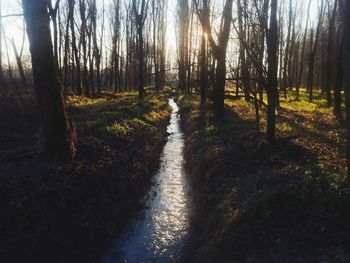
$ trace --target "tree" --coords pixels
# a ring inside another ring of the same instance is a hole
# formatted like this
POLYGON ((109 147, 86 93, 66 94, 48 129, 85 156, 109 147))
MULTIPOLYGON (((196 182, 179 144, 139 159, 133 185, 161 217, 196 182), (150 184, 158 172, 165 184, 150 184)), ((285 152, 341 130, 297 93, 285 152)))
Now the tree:
MULTIPOLYGON (((121 35, 120 31, 121 26, 120 15, 120 0, 114 0, 113 4, 113 11, 114 11, 112 23, 113 38, 112 39, 112 51, 111 62, 110 79, 113 80, 112 76, 114 76, 114 92, 120 91, 121 84, 120 67, 120 59, 121 35)), ((112 81, 110 81, 110 86, 112 86, 112 81)))
MULTIPOLYGON (((321 31, 321 27, 323 22, 324 14, 324 0, 321 0, 321 4, 319 12, 318 22, 316 32, 315 38, 313 41, 313 34, 311 34, 311 48, 309 58, 308 72, 307 87, 309 94, 309 101, 312 102, 313 100, 313 88, 314 82, 313 84, 314 78, 314 70, 315 58, 318 44, 319 40, 319 36, 321 31)), ((313 33, 313 31, 310 32, 313 33)))
POLYGON ((242 0, 237 0, 238 21, 239 32, 240 38, 240 45, 239 50, 240 60, 240 64, 242 75, 243 93, 244 91, 245 100, 248 101, 250 100, 250 89, 251 91, 250 83, 250 79, 248 67, 246 59, 246 30, 243 24, 243 7, 241 1, 242 0))
POLYGON ((226 56, 228 43, 229 39, 232 20, 232 16, 233 0, 226 0, 225 2, 221 20, 221 24, 220 29, 218 33, 218 39, 216 43, 213 37, 212 26, 210 20, 210 9, 209 5, 208 0, 202 0, 200 9, 198 1, 194 2, 197 6, 199 20, 205 31, 208 36, 208 40, 214 57, 216 61, 217 66, 216 64, 215 82, 213 90, 213 102, 214 114, 215 118, 221 120, 224 116, 224 110, 225 112, 224 104, 225 96, 226 74, 227 70, 226 67, 226 56))
POLYGON ((310 13, 311 1, 313 0, 309 0, 308 5, 306 21, 305 28, 305 32, 304 32, 302 48, 301 55, 299 71, 299 73, 297 73, 296 93, 296 100, 299 100, 300 88, 303 75, 304 65, 304 57, 305 53, 307 36, 308 32, 309 21, 310 13))
POLYGON ((189 18, 189 5, 188 0, 180 0, 178 1, 178 5, 179 33, 179 46, 178 50, 179 54, 178 53, 179 59, 179 89, 182 91, 186 91, 188 83, 186 81, 187 78, 186 69, 188 62, 188 53, 187 55, 188 50, 189 18))
POLYGON ((162 80, 162 71, 164 70, 161 65, 164 65, 165 53, 164 55, 165 45, 165 37, 164 39, 166 29, 165 26, 165 17, 166 11, 165 13, 167 2, 165 1, 160 1, 152 0, 152 22, 153 40, 152 38, 153 44, 153 60, 154 76, 155 88, 157 92, 159 91, 164 84, 164 80, 162 80))
POLYGON ((341 91, 343 86, 343 82, 342 61, 342 43, 341 34, 338 34, 338 43, 337 66, 336 79, 334 87, 334 98, 333 113, 337 120, 341 122, 343 121, 342 110, 342 96, 341 91))
POLYGON ((135 20, 137 31, 137 38, 138 50, 137 54, 138 58, 139 82, 139 98, 142 99, 144 98, 144 83, 145 79, 144 72, 144 42, 143 31, 147 14, 149 4, 149 0, 133 0, 133 11, 135 16, 135 20))
POLYGON ((201 99, 200 102, 202 107, 205 105, 206 101, 206 92, 208 88, 208 74, 207 57, 206 55, 207 51, 207 47, 206 49, 207 43, 207 36, 205 32, 205 30, 202 26, 201 46, 200 55, 200 95, 201 99))
MULTIPOLYGON (((69 23, 71 31, 72 43, 72 50, 74 55, 72 56, 73 64, 76 68, 76 72, 77 76, 76 81, 76 86, 77 94, 80 95, 82 94, 81 72, 80 59, 79 57, 80 51, 78 48, 76 40, 75 25, 74 16, 75 0, 68 0, 69 8, 68 17, 68 19, 67 23, 69 23)), ((72 81, 74 81, 74 75, 75 71, 73 66, 72 72, 73 78, 72 76, 72 81)), ((67 26, 67 32, 66 32, 68 35, 68 28, 67 26)))
POLYGON ((325 91, 327 96, 327 106, 330 107, 332 106, 331 84, 332 77, 333 53, 334 47, 333 49, 334 43, 336 41, 333 41, 335 37, 335 23, 337 6, 338 0, 335 0, 334 3, 333 10, 331 11, 330 5, 328 2, 328 11, 330 15, 329 21, 328 34, 328 43, 326 59, 326 63, 325 68, 326 66, 325 75, 325 79, 324 83, 325 87, 325 91))
POLYGON ((32 59, 32 68, 34 77, 35 89, 37 99, 41 115, 43 130, 45 137, 45 144, 46 150, 49 156, 56 159, 66 159, 74 157, 75 153, 75 148, 73 136, 73 126, 69 124, 65 109, 63 98, 56 70, 51 37, 49 16, 46 3, 45 1, 27 0, 22 0, 23 9, 27 27, 27 31, 32 59))
POLYGON ((277 0, 271 0, 270 21, 270 25, 269 30, 267 36, 267 41, 268 63, 268 81, 266 89, 267 93, 268 106, 267 113, 267 128, 266 137, 269 142, 273 143, 275 139, 276 114, 275 114, 278 96, 277 88, 278 88, 277 76, 278 66, 278 36, 277 13, 277 0))
POLYGON ((25 89, 27 89, 27 83, 23 67, 21 59, 22 53, 22 51, 19 55, 15 44, 15 42, 13 38, 12 41, 11 41, 13 49, 17 64, 18 69, 21 79, 22 83, 22 87, 25 89))
POLYGON ((57 16, 59 8, 60 0, 57 0, 53 8, 51 1, 52 0, 47 0, 47 5, 49 10, 49 14, 53 23, 53 27, 54 33, 53 32, 54 42, 54 52, 55 64, 57 72, 59 72, 60 68, 59 67, 59 63, 58 44, 58 27, 57 16))
POLYGON ((350 15, 349 17, 350 11, 350 1, 346 0, 343 0, 342 18, 343 28, 343 42, 342 46, 343 62, 343 75, 345 94, 346 115, 347 133, 347 145, 346 149, 347 159, 347 165, 348 185, 350 182, 349 178, 350 176, 350 15))
POLYGON ((87 13, 86 0, 79 0, 79 9, 81 22, 80 31, 80 47, 81 45, 83 51, 82 53, 83 61, 82 82, 83 86, 85 90, 85 95, 90 95, 90 90, 88 78, 88 48, 87 44, 88 27, 87 23, 88 17, 87 13))

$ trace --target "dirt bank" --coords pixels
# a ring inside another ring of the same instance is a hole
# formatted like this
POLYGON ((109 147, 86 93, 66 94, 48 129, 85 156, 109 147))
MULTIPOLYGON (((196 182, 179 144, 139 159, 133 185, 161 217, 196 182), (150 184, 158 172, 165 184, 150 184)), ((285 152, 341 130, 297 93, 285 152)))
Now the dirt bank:
POLYGON ((61 164, 49 162, 41 150, 39 122, 32 97, 28 96, 20 108, 8 103, 8 108, 2 107, 1 120, 0 200, 1 204, 0 217, 0 262, 98 262, 101 255, 131 217, 141 209, 143 204, 142 199, 148 188, 151 177, 158 168, 160 154, 166 138, 166 127, 170 114, 166 95, 150 95, 142 102, 137 99, 137 94, 129 93, 118 95, 106 93, 97 98, 69 97, 69 111, 77 127, 79 140, 77 158, 73 162, 61 164))

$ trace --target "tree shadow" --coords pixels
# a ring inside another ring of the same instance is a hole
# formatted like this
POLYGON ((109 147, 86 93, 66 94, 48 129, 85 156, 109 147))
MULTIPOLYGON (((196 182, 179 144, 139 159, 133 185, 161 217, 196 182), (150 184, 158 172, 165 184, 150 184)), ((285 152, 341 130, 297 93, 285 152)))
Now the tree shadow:
MULTIPOLYGON (((350 200, 340 181, 335 183, 323 167, 318 166, 318 155, 292 140, 285 138, 277 139, 275 145, 269 145, 265 140, 263 134, 257 131, 255 121, 244 120, 234 111, 227 109, 224 121, 219 123, 213 121, 210 112, 203 112, 196 108, 188 112, 184 117, 184 121, 188 136, 185 151, 185 157, 192 186, 195 211, 191 227, 189 244, 185 258, 186 262, 196 261, 201 262, 229 262, 233 260, 246 262, 292 262, 296 259, 305 262, 336 258, 341 254, 348 256, 350 251, 349 240, 350 228, 346 222, 350 219, 350 200)), ((301 129, 334 148, 334 141, 320 136, 310 131, 301 129)))

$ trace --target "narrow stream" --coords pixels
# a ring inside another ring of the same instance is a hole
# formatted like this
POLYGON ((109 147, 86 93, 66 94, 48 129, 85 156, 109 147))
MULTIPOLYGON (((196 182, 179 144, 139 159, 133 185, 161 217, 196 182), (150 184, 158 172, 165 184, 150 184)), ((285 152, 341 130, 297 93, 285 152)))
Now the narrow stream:
POLYGON ((186 182, 185 175, 183 154, 184 142, 184 136, 180 129, 178 107, 174 99, 170 99, 169 104, 172 109, 172 115, 167 130, 169 135, 161 157, 161 161, 160 168, 154 178, 154 185, 148 194, 147 208, 144 212, 143 216, 133 221, 130 227, 115 243, 112 249, 102 260, 103 263, 132 262, 174 262, 179 259, 189 226, 189 205, 188 186, 186 182))

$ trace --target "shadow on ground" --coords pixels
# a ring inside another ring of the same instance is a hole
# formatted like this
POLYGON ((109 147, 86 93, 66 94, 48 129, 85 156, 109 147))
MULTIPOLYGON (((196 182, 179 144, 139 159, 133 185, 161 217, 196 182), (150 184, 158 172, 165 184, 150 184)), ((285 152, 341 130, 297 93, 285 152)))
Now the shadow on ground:
MULTIPOLYGON (((350 262, 350 198, 343 184, 343 175, 332 172, 319 163, 320 157, 312 147, 307 147, 295 138, 303 137, 305 133, 310 134, 308 130, 288 138, 280 139, 272 146, 266 143, 262 134, 256 131, 256 123, 252 120, 242 119, 231 107, 227 108, 225 119, 223 123, 214 123, 210 111, 204 112, 196 106, 189 106, 196 102, 193 98, 182 98, 182 123, 188 137, 185 152, 185 156, 193 191, 195 211, 193 218, 191 236, 187 252, 186 262, 350 262)), ((311 134, 319 144, 334 148, 333 141, 315 134, 311 134)))
POLYGON ((2 107, 1 112, 0 197, 0 262, 98 262, 101 255, 106 251, 109 244, 123 228, 128 220, 138 212, 143 206, 142 198, 150 184, 150 178, 158 168, 160 154, 167 135, 166 128, 170 114, 166 94, 160 95, 150 94, 145 101, 139 101, 135 92, 115 95, 107 93, 96 98, 76 97, 69 97, 69 110, 78 131, 78 151, 76 160, 68 163, 54 163, 47 160, 42 150, 38 116, 32 97, 27 97, 21 107, 14 108, 11 102, 8 107, 2 107))

